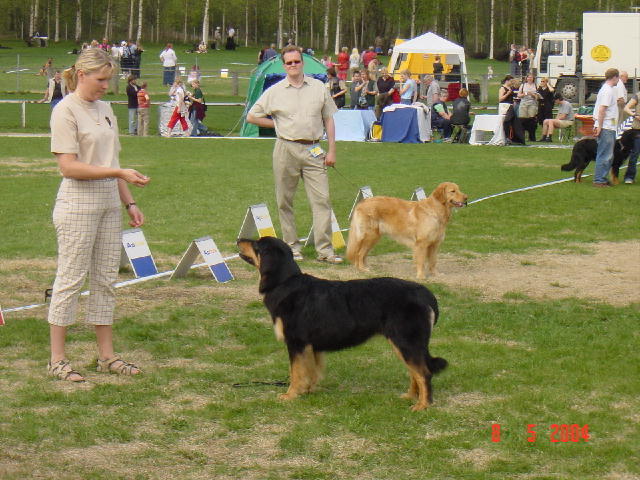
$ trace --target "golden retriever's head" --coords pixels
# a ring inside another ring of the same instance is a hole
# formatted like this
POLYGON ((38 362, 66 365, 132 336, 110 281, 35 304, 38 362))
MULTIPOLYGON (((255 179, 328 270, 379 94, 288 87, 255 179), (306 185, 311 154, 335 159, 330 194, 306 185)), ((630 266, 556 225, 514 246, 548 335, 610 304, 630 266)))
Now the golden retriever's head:
POLYGON ((443 182, 434 189, 430 196, 434 198, 439 202, 448 207, 457 207, 459 208, 467 205, 468 196, 459 190, 458 185, 452 182, 443 182))
POLYGON ((258 270, 260 274, 260 279, 259 292, 264 293, 268 292, 282 283, 292 276, 300 274, 301 272, 293 257, 292 249, 283 241, 274 237, 263 237, 258 240, 244 239, 237 240, 240 257, 248 263, 255 266, 258 270))

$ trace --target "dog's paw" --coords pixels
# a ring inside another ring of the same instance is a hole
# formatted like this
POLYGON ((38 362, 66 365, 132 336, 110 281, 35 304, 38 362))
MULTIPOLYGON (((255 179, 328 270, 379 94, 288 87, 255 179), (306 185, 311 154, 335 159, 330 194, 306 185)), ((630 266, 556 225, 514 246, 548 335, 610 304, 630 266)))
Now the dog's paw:
POLYGON ((285 401, 289 401, 294 399, 299 396, 298 395, 297 393, 289 392, 287 392, 287 393, 279 395, 278 399, 285 401))
POLYGON ((402 399, 411 400, 416 400, 418 397, 417 393, 413 393, 407 392, 400 395, 401 400, 402 399))
POLYGON ((420 411, 426 409, 429 405, 426 403, 417 403, 411 407, 411 410, 414 412, 420 411))

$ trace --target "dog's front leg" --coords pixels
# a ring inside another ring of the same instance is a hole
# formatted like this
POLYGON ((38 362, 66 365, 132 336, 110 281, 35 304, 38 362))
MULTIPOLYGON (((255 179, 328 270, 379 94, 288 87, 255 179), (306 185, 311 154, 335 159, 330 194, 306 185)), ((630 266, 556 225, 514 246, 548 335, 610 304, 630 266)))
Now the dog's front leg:
POLYGON ((279 396, 283 400, 291 400, 309 391, 313 383, 315 376, 315 356, 311 345, 307 345, 301 352, 296 348, 289 346, 290 367, 290 384, 286 393, 279 396))
POLYGON ((425 266, 427 258, 427 245, 425 242, 417 241, 414 247, 413 256, 416 269, 416 277, 419 279, 426 279, 425 266))

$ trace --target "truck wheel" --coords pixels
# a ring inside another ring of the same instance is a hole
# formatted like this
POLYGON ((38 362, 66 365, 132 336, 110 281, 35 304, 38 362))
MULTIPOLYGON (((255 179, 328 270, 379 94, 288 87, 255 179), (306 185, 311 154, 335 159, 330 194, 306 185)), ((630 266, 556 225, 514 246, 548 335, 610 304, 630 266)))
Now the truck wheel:
POLYGON ((556 91, 562 94, 563 98, 568 101, 573 102, 578 100, 578 79, 560 79, 556 87, 556 91))

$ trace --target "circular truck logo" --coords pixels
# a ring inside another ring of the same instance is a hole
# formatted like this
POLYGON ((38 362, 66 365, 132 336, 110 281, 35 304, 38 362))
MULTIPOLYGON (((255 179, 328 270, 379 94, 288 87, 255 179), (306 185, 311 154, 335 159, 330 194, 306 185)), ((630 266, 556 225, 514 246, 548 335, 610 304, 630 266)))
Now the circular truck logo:
POLYGON ((611 52, 610 48, 604 45, 596 45, 591 50, 591 57, 596 61, 601 63, 608 61, 611 57, 611 52))

